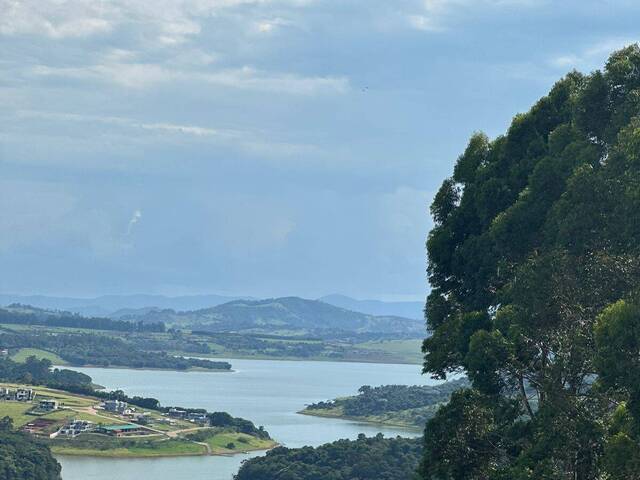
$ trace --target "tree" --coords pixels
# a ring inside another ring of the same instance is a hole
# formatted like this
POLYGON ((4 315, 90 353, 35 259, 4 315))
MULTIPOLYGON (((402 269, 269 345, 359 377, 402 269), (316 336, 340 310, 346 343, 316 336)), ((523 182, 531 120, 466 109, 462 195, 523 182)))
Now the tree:
POLYGON ((640 446, 640 315, 638 291, 640 278, 640 46, 633 45, 611 55, 604 71, 585 76, 572 71, 528 112, 517 116, 506 134, 492 141, 476 133, 455 166, 453 177, 445 180, 431 208, 435 226, 427 239, 429 281, 433 287, 425 308, 430 336, 424 342, 424 371, 439 379, 464 371, 472 382, 471 389, 459 393, 427 425, 425 432, 426 452, 420 470, 423 479, 554 479, 640 478, 640 456, 629 454, 640 446))
POLYGON ((10 417, 5 417, 0 422, 0 477, 4 480, 60 480, 61 467, 53 457, 50 451, 46 446, 39 444, 27 435, 12 431, 12 423, 10 417))

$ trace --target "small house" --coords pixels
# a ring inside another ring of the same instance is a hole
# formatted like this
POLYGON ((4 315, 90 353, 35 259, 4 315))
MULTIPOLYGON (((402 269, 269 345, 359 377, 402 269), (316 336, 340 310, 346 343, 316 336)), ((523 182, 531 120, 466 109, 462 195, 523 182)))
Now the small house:
POLYGON ((97 431, 107 435, 119 437, 124 436, 130 434, 137 433, 141 431, 141 427, 139 425, 129 424, 119 424, 117 425, 104 425, 97 428, 97 431))
POLYGON ((59 405, 58 401, 51 399, 44 399, 39 401, 39 409, 43 411, 54 411, 58 409, 59 405))
POLYGON ((186 418, 187 414, 187 412, 186 411, 174 408, 170 408, 169 412, 168 413, 170 417, 174 418, 178 418, 182 419, 186 418))
POLYGON ((128 404, 124 402, 117 400, 108 400, 103 403, 104 410, 115 413, 123 414, 127 410, 128 404))
POLYGON ((20 388, 16 391, 15 398, 18 401, 28 402, 34 400, 35 396, 36 396, 35 391, 31 389, 20 388))

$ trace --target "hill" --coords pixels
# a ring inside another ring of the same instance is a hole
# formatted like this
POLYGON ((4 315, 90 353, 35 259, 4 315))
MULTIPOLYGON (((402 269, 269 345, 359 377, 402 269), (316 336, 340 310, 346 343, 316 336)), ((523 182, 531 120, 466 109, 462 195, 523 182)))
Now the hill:
POLYGON ((468 386, 469 382, 464 378, 435 385, 426 386, 388 385, 376 387, 362 386, 356 395, 310 405, 299 413, 308 415, 346 419, 372 423, 423 428, 427 420, 433 417, 440 407, 448 402, 453 392, 468 386))
POLYGON ((326 338, 379 335, 397 338, 416 338, 424 335, 423 321, 395 316, 374 316, 337 307, 321 301, 303 299, 296 296, 262 300, 236 300, 210 308, 184 312, 172 310, 152 311, 133 317, 124 316, 120 318, 156 323, 162 322, 169 326, 214 332, 276 333, 281 334, 312 335, 326 338))
POLYGON ((0 294, 0 305, 5 306, 11 304, 18 303, 51 310, 61 310, 88 316, 110 316, 119 310, 128 309, 134 310, 152 307, 160 309, 191 310, 206 308, 244 297, 213 295, 201 295, 173 296, 136 294, 132 295, 107 295, 89 298, 62 297, 39 295, 20 295, 0 294))
POLYGON ((374 437, 368 438, 361 434, 357 440, 342 440, 322 445, 316 448, 308 447, 293 449, 281 447, 269 451, 265 456, 251 459, 244 462, 234 480, 273 480, 277 479, 296 480, 317 480, 321 479, 342 480, 406 480, 412 478, 418 465, 422 444, 422 439, 384 438, 381 433, 374 437))

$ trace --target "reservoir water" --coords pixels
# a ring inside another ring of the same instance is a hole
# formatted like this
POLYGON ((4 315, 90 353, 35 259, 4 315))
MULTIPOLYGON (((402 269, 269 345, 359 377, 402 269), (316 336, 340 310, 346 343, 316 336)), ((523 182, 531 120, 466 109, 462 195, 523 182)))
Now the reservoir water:
MULTIPOLYGON (((228 373, 196 372, 87 368, 77 368, 108 389, 122 389, 129 395, 140 395, 158 398, 163 405, 205 408, 210 411, 225 411, 264 426, 275 440, 288 447, 315 446, 342 438, 356 438, 360 432, 370 436, 381 432, 386 436, 418 436, 420 431, 385 427, 342 420, 313 417, 297 414, 306 404, 353 394, 363 385, 376 386, 386 384, 431 384, 435 381, 420 375, 420 366, 361 363, 251 360, 229 359, 235 371, 228 373)), ((148 479, 230 480, 244 459, 265 453, 258 453, 228 457, 190 457, 155 459, 107 459, 61 456, 57 458, 63 466, 63 480, 135 480, 148 479)))

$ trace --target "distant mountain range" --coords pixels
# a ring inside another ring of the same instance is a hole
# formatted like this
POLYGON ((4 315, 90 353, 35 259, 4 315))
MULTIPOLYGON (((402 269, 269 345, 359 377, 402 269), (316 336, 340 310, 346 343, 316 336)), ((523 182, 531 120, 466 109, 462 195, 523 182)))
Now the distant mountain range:
POLYGON ((170 296, 137 294, 133 295, 108 295, 91 298, 58 297, 35 295, 29 296, 0 294, 0 307, 16 303, 47 309, 66 311, 86 316, 99 316, 119 318, 124 315, 129 315, 140 309, 146 310, 153 309, 172 309, 180 311, 203 309, 246 297, 211 295, 170 296))
MULTIPOLYGON (((99 316, 117 318, 143 315, 153 311, 169 309, 177 311, 189 311, 205 309, 236 300, 256 300, 247 296, 200 295, 178 296, 172 296, 137 294, 127 295, 109 295, 92 298, 80 298, 33 295, 29 296, 0 294, 0 306, 18 303, 46 309, 66 311, 87 316, 99 316)), ((395 316, 416 319, 423 319, 423 302, 387 302, 376 300, 359 300, 339 294, 332 294, 317 299, 325 303, 356 312, 379 316, 395 316)))
POLYGON ((329 304, 350 310, 366 313, 372 315, 390 315, 423 320, 423 314, 424 302, 413 301, 397 302, 388 302, 376 300, 359 300, 346 296, 338 294, 333 294, 319 298, 319 300, 329 304))
POLYGON ((317 300, 307 300, 296 296, 262 300, 236 300, 205 309, 178 312, 172 309, 159 310, 157 309, 118 318, 147 322, 163 322, 170 326, 215 332, 256 333, 268 333, 282 335, 311 335, 323 337, 342 337, 355 334, 360 335, 380 334, 396 338, 418 338, 424 335, 423 321, 391 315, 377 316, 345 309, 317 300))

